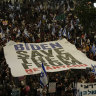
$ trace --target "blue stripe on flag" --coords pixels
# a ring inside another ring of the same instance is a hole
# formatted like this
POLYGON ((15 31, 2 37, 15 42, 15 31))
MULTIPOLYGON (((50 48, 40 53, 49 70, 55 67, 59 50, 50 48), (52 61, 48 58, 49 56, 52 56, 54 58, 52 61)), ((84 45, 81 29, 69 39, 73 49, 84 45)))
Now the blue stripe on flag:
POLYGON ((45 69, 43 63, 42 64, 42 68, 46 76, 47 76, 46 70, 45 69))
POLYGON ((48 83, 47 74, 43 64, 42 62, 42 67, 40 77, 40 85, 43 87, 47 85, 48 83))
POLYGON ((40 79, 40 84, 43 88, 44 86, 44 85, 40 79))

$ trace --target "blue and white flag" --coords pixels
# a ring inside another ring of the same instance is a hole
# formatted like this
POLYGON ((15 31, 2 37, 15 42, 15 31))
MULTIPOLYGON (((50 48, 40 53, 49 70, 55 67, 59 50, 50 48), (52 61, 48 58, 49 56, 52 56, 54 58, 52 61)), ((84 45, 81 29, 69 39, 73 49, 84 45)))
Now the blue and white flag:
POLYGON ((59 31, 59 37, 63 36, 62 35, 62 32, 63 28, 62 27, 59 31))
POLYGON ((29 34, 26 28, 24 30, 24 35, 27 37, 29 37, 29 34))
POLYGON ((70 39, 70 33, 68 31, 68 39, 70 39))
POLYGON ((92 74, 93 72, 96 76, 96 66, 91 65, 92 67, 92 74))
POLYGON ((62 32, 63 36, 67 37, 65 36, 67 36, 66 33, 66 28, 64 28, 63 33, 62 32))
POLYGON ((20 36, 21 32, 19 28, 18 31, 18 35, 17 33, 16 38, 20 36))
POLYGON ((47 85, 48 84, 48 80, 46 71, 42 62, 42 67, 40 77, 40 85, 43 87, 47 85))
POLYGON ((91 49, 91 50, 93 54, 94 56, 96 52, 96 47, 94 43, 91 49))

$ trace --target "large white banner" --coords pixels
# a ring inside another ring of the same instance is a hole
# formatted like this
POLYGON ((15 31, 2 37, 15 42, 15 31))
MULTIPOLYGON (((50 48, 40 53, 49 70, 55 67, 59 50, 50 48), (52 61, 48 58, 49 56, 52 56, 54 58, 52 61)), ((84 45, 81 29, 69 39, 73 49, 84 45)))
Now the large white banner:
POLYGON ((4 52, 7 64, 8 64, 11 69, 11 72, 14 77, 16 77, 26 75, 37 74, 41 72, 41 67, 42 61, 45 67, 47 72, 53 72, 66 70, 71 69, 85 69, 87 67, 91 67, 91 64, 96 65, 96 62, 91 60, 86 57, 86 55, 81 52, 82 51, 77 50, 75 46, 70 43, 65 39, 62 40, 50 42, 38 43, 17 43, 7 44, 4 48, 4 52))
POLYGON ((77 83, 77 88, 78 96, 96 96, 96 83, 77 83))

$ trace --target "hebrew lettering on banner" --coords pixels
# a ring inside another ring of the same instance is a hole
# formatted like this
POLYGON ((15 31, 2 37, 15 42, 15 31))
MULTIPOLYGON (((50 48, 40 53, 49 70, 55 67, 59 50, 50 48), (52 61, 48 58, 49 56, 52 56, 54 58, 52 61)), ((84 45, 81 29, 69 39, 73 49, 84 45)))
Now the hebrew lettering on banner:
POLYGON ((77 90, 79 91, 79 95, 82 96, 96 96, 96 83, 77 83, 77 90))

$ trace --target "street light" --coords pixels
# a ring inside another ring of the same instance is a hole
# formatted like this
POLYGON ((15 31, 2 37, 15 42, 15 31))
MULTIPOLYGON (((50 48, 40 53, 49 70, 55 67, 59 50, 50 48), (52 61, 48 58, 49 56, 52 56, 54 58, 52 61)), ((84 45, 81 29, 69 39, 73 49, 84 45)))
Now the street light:
POLYGON ((96 8, 96 3, 94 3, 94 7, 96 8))

